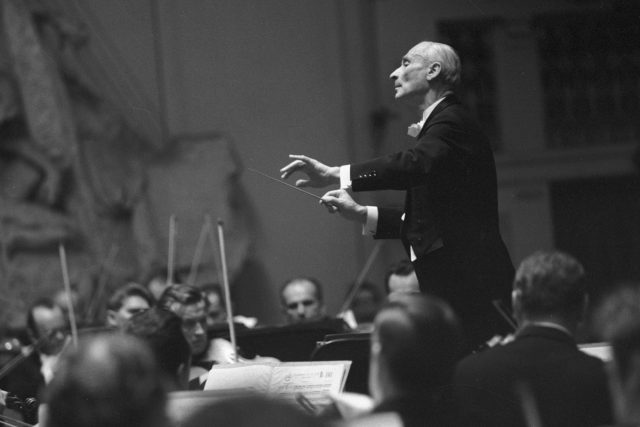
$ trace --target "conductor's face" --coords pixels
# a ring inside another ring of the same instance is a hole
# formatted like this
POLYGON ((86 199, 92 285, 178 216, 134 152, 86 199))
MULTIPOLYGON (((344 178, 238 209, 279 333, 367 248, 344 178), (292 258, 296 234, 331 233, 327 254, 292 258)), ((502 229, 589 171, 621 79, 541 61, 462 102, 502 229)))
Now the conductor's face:
POLYGON ((420 97, 424 97, 429 88, 428 72, 429 66, 426 54, 426 46, 423 42, 411 48, 402 59, 399 67, 391 73, 390 78, 394 81, 395 98, 398 99, 410 96, 420 97))
POLYGON ((315 286, 310 282, 303 279, 292 282, 286 286, 282 292, 282 300, 284 305, 284 309, 288 319, 289 323, 299 323, 318 320, 324 315, 324 309, 322 304, 317 297, 315 286))

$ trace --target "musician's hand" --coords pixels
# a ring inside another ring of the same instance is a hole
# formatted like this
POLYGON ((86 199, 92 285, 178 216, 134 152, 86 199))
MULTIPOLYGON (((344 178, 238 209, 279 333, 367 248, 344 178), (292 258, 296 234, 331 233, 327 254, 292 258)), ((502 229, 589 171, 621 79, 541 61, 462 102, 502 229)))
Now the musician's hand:
POLYGON ((326 165, 316 160, 303 155, 289 155, 289 157, 295 160, 281 169, 281 177, 285 179, 295 172, 299 171, 307 175, 307 179, 299 179, 294 183, 298 187, 311 187, 320 188, 335 184, 340 182, 340 168, 336 166, 332 167, 326 165))
POLYGON ((366 222, 367 214, 367 207, 357 204, 346 190, 340 189, 338 190, 333 190, 328 192, 321 198, 320 203, 324 205, 330 213, 338 213, 346 219, 364 224, 366 222))
POLYGON ((515 335, 513 334, 508 334, 503 336, 499 335, 495 335, 489 340, 485 343, 488 348, 494 347, 507 344, 515 339, 515 335))

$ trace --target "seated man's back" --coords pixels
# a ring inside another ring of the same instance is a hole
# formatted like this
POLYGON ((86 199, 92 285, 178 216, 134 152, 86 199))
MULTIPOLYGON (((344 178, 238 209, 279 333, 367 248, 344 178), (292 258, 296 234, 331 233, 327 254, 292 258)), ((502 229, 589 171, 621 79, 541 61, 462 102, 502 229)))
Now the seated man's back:
POLYGON ((599 359, 586 355, 579 350, 573 336, 584 315, 587 299, 583 268, 573 257, 559 252, 538 252, 524 260, 517 271, 512 295, 514 314, 520 327, 513 342, 469 356, 458 363, 454 380, 461 417, 465 426, 502 426, 515 427, 532 425, 531 418, 539 418, 543 427, 586 427, 606 424, 611 421, 611 407, 607 382, 603 364, 599 359))
POLYGON ((466 421, 464 425, 483 426, 505 426, 514 427, 527 425, 523 415, 523 400, 532 396, 544 427, 595 426, 610 420, 610 406, 607 395, 608 391, 603 364, 600 360, 582 353, 571 337, 562 331, 549 328, 532 326, 524 329, 513 342, 469 357, 459 363, 455 377, 456 388, 466 421))

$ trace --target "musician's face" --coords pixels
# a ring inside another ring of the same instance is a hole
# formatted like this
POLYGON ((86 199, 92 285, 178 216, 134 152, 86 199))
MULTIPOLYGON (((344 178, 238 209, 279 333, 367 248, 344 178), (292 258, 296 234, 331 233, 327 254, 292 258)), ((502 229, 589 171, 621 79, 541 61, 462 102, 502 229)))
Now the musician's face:
POLYGON ((206 297, 208 301, 207 316, 207 324, 210 326, 214 326, 226 322, 227 314, 222 300, 220 295, 216 292, 207 292, 206 297))
POLYGON ((299 323, 318 320, 324 315, 324 308, 317 296, 315 286, 307 280, 302 279, 293 282, 286 286, 282 293, 282 298, 284 306, 284 311, 287 316, 289 323, 299 323))
POLYGON ((35 321, 36 331, 35 339, 42 339, 39 349, 40 352, 47 355, 54 355, 59 353, 64 346, 68 336, 68 327, 67 320, 64 313, 61 308, 56 306, 52 309, 47 307, 38 307, 34 308, 33 315, 35 321))
POLYGON ((205 352, 208 346, 208 340, 206 328, 206 317, 205 302, 201 301, 197 303, 185 306, 181 312, 181 316, 183 324, 183 332, 191 347, 192 353, 194 356, 198 356, 205 352))
POLYGON ((118 311, 108 311, 108 322, 110 326, 121 327, 134 315, 145 311, 150 308, 149 302, 144 298, 138 295, 130 295, 123 300, 122 305, 118 311))

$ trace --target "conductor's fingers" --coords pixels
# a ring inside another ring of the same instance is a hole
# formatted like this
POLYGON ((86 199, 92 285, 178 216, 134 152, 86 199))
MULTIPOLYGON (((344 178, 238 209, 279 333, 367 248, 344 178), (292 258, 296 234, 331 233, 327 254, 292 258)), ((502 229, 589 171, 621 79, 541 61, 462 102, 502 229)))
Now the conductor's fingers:
POLYGON ((327 209, 329 213, 335 213, 339 210, 337 206, 332 204, 331 203, 329 200, 325 201, 324 198, 320 200, 320 204, 324 205, 327 209))
POLYGON ((287 177, 292 173, 301 168, 305 166, 304 162, 300 160, 297 160, 290 163, 281 169, 280 170, 282 179, 287 177))
POLYGON ((300 160, 306 163, 310 163, 314 160, 309 157, 304 155, 291 154, 290 153, 289 158, 300 160))
POLYGON ((346 191, 342 189, 338 189, 336 190, 331 190, 326 193, 325 194, 322 198, 324 200, 326 197, 328 201, 332 199, 338 199, 342 196, 341 195, 346 191))

